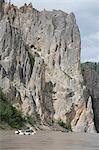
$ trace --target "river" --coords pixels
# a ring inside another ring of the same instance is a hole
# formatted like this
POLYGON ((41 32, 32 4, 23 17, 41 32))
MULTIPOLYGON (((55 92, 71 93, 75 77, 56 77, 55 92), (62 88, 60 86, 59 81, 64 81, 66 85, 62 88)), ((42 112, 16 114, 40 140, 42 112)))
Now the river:
POLYGON ((32 135, 16 135, 15 136, 14 131, 0 131, 0 150, 99 150, 99 134, 94 134, 76 133, 64 133, 60 132, 46 131, 40 131, 36 133, 38 134, 32 135))

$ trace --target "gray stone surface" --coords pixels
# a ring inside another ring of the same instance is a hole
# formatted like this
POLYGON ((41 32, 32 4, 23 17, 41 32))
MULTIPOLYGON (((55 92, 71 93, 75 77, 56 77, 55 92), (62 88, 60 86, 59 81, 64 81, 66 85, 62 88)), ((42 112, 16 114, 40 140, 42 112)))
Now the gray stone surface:
POLYGON ((76 132, 95 132, 93 118, 93 112, 92 108, 91 99, 86 93, 86 88, 83 84, 83 79, 81 74, 80 63, 80 46, 81 46, 79 29, 78 28, 75 17, 73 13, 68 14, 62 11, 52 10, 54 11, 47 11, 45 10, 40 12, 34 9, 31 4, 25 5, 19 9, 12 5, 5 4, 4 9, 4 15, 0 23, 0 85, 3 89, 6 94, 12 99, 12 104, 23 112, 24 115, 30 115, 39 116, 41 123, 47 123, 53 120, 57 121, 61 120, 71 129, 76 132))
POLYGON ((82 73, 83 73, 84 81, 84 83, 87 87, 87 89, 90 96, 91 94, 93 106, 94 115, 95 125, 98 132, 99 132, 99 77, 98 73, 94 70, 88 65, 84 65, 82 73))

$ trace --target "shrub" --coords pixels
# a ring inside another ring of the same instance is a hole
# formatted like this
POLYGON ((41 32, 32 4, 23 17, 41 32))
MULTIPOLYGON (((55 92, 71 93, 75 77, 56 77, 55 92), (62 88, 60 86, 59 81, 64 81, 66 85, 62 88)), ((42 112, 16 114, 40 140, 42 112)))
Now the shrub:
POLYGON ((49 119, 47 122, 49 126, 52 126, 54 124, 54 120, 53 119, 49 119))
POLYGON ((59 121, 58 119, 58 124, 62 127, 70 131, 72 131, 71 125, 69 124, 70 125, 65 124, 61 119, 59 121))
POLYGON ((5 122, 9 124, 7 125, 9 125, 13 128, 20 128, 24 126, 25 120, 22 116, 22 113, 19 111, 8 102, 4 94, 0 88, 0 121, 4 121, 5 122))
POLYGON ((31 116, 27 116, 27 122, 31 125, 37 124, 36 123, 36 122, 35 118, 31 116))
POLYGON ((59 125, 65 128, 66 128, 66 124, 60 119, 58 122, 59 125))

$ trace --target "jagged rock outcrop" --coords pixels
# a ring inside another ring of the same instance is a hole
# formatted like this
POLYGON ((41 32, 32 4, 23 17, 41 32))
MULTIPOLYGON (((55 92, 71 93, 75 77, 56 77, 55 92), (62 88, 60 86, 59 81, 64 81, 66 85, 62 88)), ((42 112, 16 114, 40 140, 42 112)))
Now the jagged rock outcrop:
POLYGON ((95 63, 85 63, 83 64, 82 65, 82 72, 84 79, 84 83, 87 87, 87 89, 90 96, 91 94, 92 100, 92 105, 93 103, 92 107, 93 105, 94 117, 95 125, 98 132, 99 132, 99 75, 97 71, 95 71, 96 66, 95 63), (94 68, 93 66, 94 64, 94 68))
POLYGON ((92 108, 91 97, 87 95, 86 87, 83 84, 83 79, 81 74, 80 63, 80 35, 78 27, 76 23, 75 17, 73 13, 68 14, 62 11, 52 10, 54 11, 47 11, 45 10, 40 12, 34 9, 31 4, 25 5, 19 9, 12 5, 5 4, 3 7, 4 9, 4 14, 2 19, 0 22, 0 80, 0 86, 9 98, 12 99, 12 104, 23 112, 24 116, 29 115, 35 116, 38 121, 38 117, 42 124, 47 123, 52 120, 57 121, 62 120, 67 126, 69 128, 76 132, 95 132, 93 118, 93 112, 92 108))

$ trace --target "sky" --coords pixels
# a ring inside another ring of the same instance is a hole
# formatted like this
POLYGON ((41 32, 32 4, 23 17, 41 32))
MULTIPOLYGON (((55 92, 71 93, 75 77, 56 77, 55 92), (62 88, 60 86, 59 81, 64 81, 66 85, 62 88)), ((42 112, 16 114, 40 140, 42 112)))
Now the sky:
POLYGON ((46 10, 50 10, 55 9, 62 10, 68 13, 73 12, 74 12, 76 19, 78 25, 80 30, 81 36, 81 60, 82 62, 89 61, 95 61, 99 62, 99 0, 12 0, 12 4, 13 3, 19 6, 23 5, 24 3, 28 3, 32 2, 33 3, 33 7, 39 10, 43 10, 45 8, 46 10))

